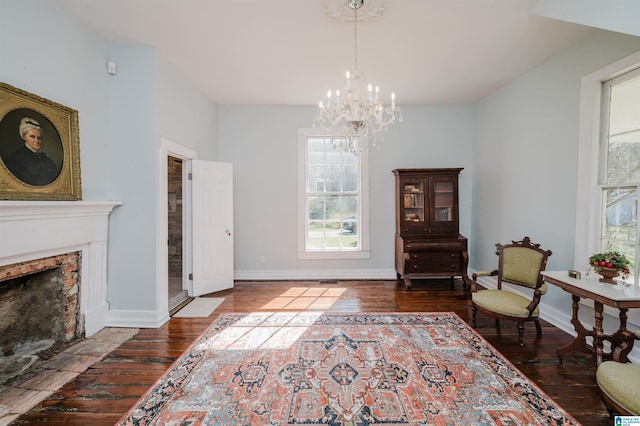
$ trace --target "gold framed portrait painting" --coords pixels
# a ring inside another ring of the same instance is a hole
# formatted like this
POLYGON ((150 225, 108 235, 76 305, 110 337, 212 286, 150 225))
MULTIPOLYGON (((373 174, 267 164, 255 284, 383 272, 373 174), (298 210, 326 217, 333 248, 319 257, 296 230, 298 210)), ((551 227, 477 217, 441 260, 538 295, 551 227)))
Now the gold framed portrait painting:
POLYGON ((81 200, 81 183, 78 111, 11 86, 5 83, 0 83, 0 200, 81 200))

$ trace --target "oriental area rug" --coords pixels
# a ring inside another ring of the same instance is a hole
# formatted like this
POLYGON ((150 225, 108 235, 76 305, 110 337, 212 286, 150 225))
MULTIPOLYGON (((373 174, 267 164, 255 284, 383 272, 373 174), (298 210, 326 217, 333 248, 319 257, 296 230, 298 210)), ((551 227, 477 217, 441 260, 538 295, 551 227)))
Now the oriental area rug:
POLYGON ((454 313, 347 314, 302 312, 292 313, 223 314, 191 346, 118 423, 122 425, 333 425, 337 426, 404 425, 579 425, 576 421, 454 313))

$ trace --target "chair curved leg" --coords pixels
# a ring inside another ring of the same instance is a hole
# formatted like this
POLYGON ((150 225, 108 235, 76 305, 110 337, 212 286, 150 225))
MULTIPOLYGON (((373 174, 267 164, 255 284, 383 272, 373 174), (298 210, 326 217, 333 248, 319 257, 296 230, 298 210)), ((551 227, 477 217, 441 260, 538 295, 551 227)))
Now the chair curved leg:
POLYGON ((523 341, 524 329, 524 322, 518 322, 517 326, 518 330, 519 342, 519 344, 522 348, 524 345, 523 341))
POLYGON ((533 322, 535 322, 537 337, 541 337, 542 335, 542 330, 541 325, 538 319, 537 319, 533 322))

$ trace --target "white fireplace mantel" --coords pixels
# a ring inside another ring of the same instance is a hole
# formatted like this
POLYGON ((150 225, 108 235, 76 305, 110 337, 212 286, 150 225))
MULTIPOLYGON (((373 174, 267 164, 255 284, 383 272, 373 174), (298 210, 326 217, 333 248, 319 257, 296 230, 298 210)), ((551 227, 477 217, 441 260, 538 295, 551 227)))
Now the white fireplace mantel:
POLYGON ((82 251, 80 282, 81 314, 84 318, 84 326, 86 337, 90 336, 106 326, 108 310, 107 293, 107 255, 108 217, 113 208, 123 203, 117 201, 0 201, 0 267, 26 261, 77 251, 82 251))

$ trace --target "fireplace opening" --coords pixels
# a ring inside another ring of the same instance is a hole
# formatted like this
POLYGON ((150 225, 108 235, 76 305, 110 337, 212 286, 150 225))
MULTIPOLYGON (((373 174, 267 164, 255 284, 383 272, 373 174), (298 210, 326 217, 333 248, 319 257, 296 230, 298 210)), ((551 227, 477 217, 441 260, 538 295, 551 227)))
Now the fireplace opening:
POLYGON ((76 252, 12 265, 0 267, 0 384, 20 374, 46 353, 78 339, 83 336, 82 324, 79 312, 79 265, 80 253, 76 252))
POLYGON ((39 272, 25 276, 5 281, 0 284, 0 335, 0 350, 4 356, 14 355, 17 345, 32 341, 49 340, 56 341, 64 339, 64 318, 58 313, 64 311, 63 283, 63 275, 58 267, 47 271, 39 272))

